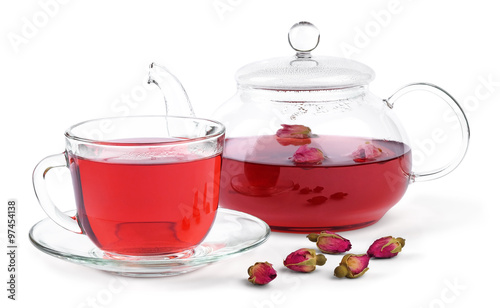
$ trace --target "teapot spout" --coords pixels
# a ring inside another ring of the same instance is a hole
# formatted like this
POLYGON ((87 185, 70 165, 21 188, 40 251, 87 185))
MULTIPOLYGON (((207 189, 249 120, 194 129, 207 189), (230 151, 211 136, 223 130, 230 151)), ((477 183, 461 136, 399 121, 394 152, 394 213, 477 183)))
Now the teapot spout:
POLYGON ((164 67, 153 62, 149 67, 149 73, 148 84, 155 84, 161 91, 163 95, 166 109, 166 116, 187 116, 194 117, 195 115, 188 96, 184 88, 178 79, 168 70, 164 67))

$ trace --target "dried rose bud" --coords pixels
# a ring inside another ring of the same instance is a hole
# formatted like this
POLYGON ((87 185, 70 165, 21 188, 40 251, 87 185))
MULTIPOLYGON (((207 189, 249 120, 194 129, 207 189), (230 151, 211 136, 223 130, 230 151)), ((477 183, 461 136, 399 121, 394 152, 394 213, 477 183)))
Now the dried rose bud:
POLYGON ((376 240, 368 249, 367 253, 370 257, 381 258, 391 258, 397 255, 401 251, 405 244, 405 239, 399 237, 395 238, 391 236, 387 236, 376 240))
POLYGON ((365 142, 367 143, 358 146, 357 150, 352 153, 355 162, 362 162, 371 161, 378 157, 382 155, 382 149, 376 147, 372 144, 369 142, 365 142))
POLYGON ((308 145, 301 145, 293 155, 292 159, 295 163, 299 163, 320 164, 324 159, 324 155, 322 151, 317 148, 311 147, 306 146, 308 145))
POLYGON ((280 138, 288 138, 303 139, 310 138, 311 136, 311 130, 309 127, 302 125, 293 125, 281 124, 282 128, 280 129, 276 132, 276 136, 280 138))
POLYGON ((336 267, 334 271, 334 275, 339 278, 345 277, 350 278, 356 278, 361 276, 369 269, 368 265, 370 257, 366 254, 354 255, 356 254, 346 254, 342 259, 338 267, 336 267))
POLYGON ((326 263, 326 258, 323 254, 318 254, 312 249, 302 248, 288 255, 284 261, 284 265, 288 268, 295 271, 300 272, 311 272, 316 269, 316 265, 321 266, 326 263))
POLYGON ((331 254, 336 254, 345 252, 351 250, 351 244, 349 240, 333 232, 329 231, 322 231, 319 235, 314 233, 309 234, 307 237, 310 241, 315 242, 320 251, 324 253, 331 254))
POLYGON ((254 284, 263 285, 267 284, 273 280, 278 276, 276 272, 270 263, 266 262, 256 262, 254 265, 249 267, 248 270, 249 277, 248 280, 254 284))

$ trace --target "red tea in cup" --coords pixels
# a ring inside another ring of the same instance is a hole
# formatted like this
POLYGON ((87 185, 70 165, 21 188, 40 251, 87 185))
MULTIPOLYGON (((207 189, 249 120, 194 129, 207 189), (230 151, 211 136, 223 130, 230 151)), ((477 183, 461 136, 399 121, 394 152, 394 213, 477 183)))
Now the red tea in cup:
MULTIPOLYGON (((82 126, 97 126, 101 120, 91 121, 74 126, 66 133, 67 143, 66 153, 59 154, 60 159, 64 159, 71 172, 77 208, 76 220, 81 233, 85 233, 97 247, 104 251, 117 254, 135 256, 170 254, 190 249, 202 242, 213 224, 218 206, 221 158, 224 136, 223 126, 216 122, 191 118, 158 117, 111 118, 117 131, 103 135, 97 140, 78 137, 84 130, 82 126)), ((36 176, 37 170, 44 172, 54 167, 42 163, 35 169, 34 180, 37 193, 41 190, 36 176)), ((45 209, 51 201, 39 196, 40 202, 45 209)), ((61 217, 48 215, 59 223, 61 217)), ((87 131, 92 131, 91 127, 87 127, 87 131)), ((49 206, 48 214, 53 209, 49 206)))

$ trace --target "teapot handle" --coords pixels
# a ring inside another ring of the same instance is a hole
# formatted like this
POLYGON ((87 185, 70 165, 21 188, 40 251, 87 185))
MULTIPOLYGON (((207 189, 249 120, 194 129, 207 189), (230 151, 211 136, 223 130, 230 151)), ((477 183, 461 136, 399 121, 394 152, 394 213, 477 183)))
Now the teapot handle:
POLYGON ((470 128, 465 113, 456 100, 447 92, 441 88, 435 85, 427 83, 413 83, 405 86, 398 90, 390 97, 384 100, 388 107, 392 109, 395 102, 402 96, 413 91, 425 91, 433 93, 443 99, 453 110, 459 121, 461 129, 462 137, 460 148, 454 158, 446 166, 422 173, 416 173, 412 172, 410 175, 412 182, 418 182, 432 180, 439 178, 446 175, 455 169, 462 161, 467 151, 470 137, 470 128))

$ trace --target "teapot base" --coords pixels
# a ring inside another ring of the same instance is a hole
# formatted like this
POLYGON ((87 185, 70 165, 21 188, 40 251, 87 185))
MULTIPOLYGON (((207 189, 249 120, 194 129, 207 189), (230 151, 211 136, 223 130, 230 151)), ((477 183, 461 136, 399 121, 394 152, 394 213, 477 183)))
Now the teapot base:
POLYGON ((269 226, 273 232, 292 233, 302 233, 306 234, 311 233, 318 233, 325 230, 337 232, 338 231, 346 231, 364 228, 374 224, 380 220, 378 218, 377 220, 373 220, 361 223, 348 225, 333 226, 329 226, 297 227, 293 227, 273 226, 269 226))

